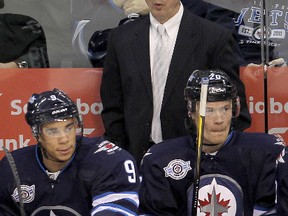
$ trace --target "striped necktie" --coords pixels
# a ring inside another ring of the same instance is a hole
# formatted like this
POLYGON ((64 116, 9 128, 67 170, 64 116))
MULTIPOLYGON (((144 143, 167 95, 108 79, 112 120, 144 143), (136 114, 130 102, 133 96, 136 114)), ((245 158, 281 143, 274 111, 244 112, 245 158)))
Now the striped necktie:
POLYGON ((168 57, 169 53, 168 42, 168 36, 164 25, 160 25, 157 27, 158 37, 158 42, 155 49, 154 58, 154 62, 152 74, 153 99, 153 116, 152 125, 151 138, 155 143, 162 142, 162 136, 160 116, 161 109, 164 92, 170 62, 168 57))

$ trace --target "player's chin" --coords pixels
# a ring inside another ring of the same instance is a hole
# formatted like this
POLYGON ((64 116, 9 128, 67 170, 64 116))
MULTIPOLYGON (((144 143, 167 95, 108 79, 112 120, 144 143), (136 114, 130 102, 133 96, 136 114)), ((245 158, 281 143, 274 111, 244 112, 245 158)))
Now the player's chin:
POLYGON ((226 131, 213 131, 215 132, 210 132, 208 140, 210 141, 206 143, 208 143, 213 144, 211 145, 222 143, 224 143, 227 138, 227 134, 228 135, 226 131))
POLYGON ((57 160, 60 162, 66 162, 70 160, 73 154, 68 154, 70 155, 59 155, 57 156, 57 160))
POLYGON ((65 160, 63 161, 69 160, 72 156, 75 150, 74 148, 68 148, 70 149, 60 150, 57 152, 57 157, 58 155, 59 160, 65 160))

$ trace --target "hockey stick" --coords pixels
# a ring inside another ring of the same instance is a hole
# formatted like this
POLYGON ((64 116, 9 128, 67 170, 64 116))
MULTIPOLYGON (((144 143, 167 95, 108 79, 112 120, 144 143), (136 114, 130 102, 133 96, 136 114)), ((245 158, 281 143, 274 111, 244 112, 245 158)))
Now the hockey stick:
POLYGON ((197 138, 196 159, 196 164, 194 176, 194 187, 192 205, 192 214, 193 216, 197 216, 198 199, 199 193, 200 173, 200 169, 201 157, 202 147, 205 118, 206 107, 207 99, 207 95, 209 80, 207 77, 203 77, 201 81, 201 87, 200 102, 199 111, 198 128, 197 138))
POLYGON ((268 88, 267 77, 267 66, 269 66, 269 48, 268 44, 269 40, 268 34, 268 27, 267 25, 268 21, 268 17, 266 13, 267 12, 266 5, 266 0, 261 0, 261 24, 260 22, 261 32, 260 36, 261 42, 261 61, 263 66, 264 84, 264 107, 265 129, 265 133, 268 133, 268 107, 268 103, 267 99, 268 95, 267 88, 268 88))
POLYGON ((11 153, 4 147, 2 147, 5 154, 9 163, 11 169, 14 177, 18 193, 19 199, 19 208, 21 215, 22 216, 26 216, 26 214, 24 208, 24 204, 22 195, 22 191, 21 187, 20 180, 16 165, 11 153))

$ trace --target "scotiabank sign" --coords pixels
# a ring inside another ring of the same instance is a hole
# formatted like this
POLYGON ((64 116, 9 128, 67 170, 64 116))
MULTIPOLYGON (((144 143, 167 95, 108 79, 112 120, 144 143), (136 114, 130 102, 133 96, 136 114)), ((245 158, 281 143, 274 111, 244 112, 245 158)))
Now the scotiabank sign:
POLYGON ((247 67, 245 68, 241 68, 240 72, 241 76, 246 88, 247 104, 252 117, 252 125, 247 131, 265 132, 265 123, 267 123, 267 132, 271 134, 273 133, 277 133, 281 135, 287 143, 288 141, 288 72, 288 67, 281 67, 267 68, 266 73, 266 78, 264 75, 264 67, 247 67), (267 113, 265 116, 265 104, 267 104, 267 113))
POLYGON ((82 114, 84 123, 84 134, 87 136, 95 136, 102 135, 104 131, 100 114, 103 108, 100 98, 100 86, 102 73, 102 69, 84 68, 54 69, 0 69, 0 114, 1 118, 0 127, 0 160, 4 154, 1 148, 4 146, 10 151, 30 145, 35 144, 35 140, 32 135, 29 127, 26 123, 24 117, 27 110, 27 102, 30 96, 34 93, 38 93, 56 88, 60 89, 67 93, 77 104, 80 114, 82 114))
MULTIPOLYGON (((100 114, 103 108, 100 97, 100 86, 102 73, 102 69, 81 68, 49 69, 0 69, 0 114, 1 118, 0 127, 0 160, 4 154, 2 150, 3 145, 10 151, 36 143, 32 135, 29 127, 26 123, 24 117, 27 107, 27 102, 32 93, 38 93, 55 88, 59 88, 68 94, 77 104, 80 113, 82 114, 84 122, 84 134, 87 136, 95 136, 102 135, 104 131, 100 114)), ((279 133, 288 143, 288 68, 268 68, 267 73, 266 84, 262 67, 251 67, 249 68, 241 68, 240 75, 246 87, 247 102, 252 118, 252 125, 247 131, 256 132, 265 132, 265 122, 268 122, 268 133, 279 133), (268 106, 267 120, 265 117, 265 102, 268 106), (265 97, 264 85, 266 88, 267 97, 265 97)))

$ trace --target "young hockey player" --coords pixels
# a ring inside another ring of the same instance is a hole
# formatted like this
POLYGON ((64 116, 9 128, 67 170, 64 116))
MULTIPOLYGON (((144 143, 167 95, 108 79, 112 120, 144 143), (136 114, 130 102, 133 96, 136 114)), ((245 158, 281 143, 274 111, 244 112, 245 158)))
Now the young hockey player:
POLYGON ((100 137, 90 138, 82 137, 83 125, 75 103, 64 93, 57 89, 37 94, 33 94, 29 101, 26 116, 27 123, 31 126, 32 132, 37 141, 37 144, 14 151, 3 158, 0 164, 0 215, 19 216, 47 216, 51 215, 64 216, 107 216, 136 215, 139 203, 137 188, 139 184, 136 166, 131 155, 125 151, 100 137), (13 158, 16 166, 10 166, 13 158), (13 176, 17 172, 20 178, 13 176))
POLYGON ((140 208, 144 213, 159 216, 192 216, 192 204, 195 199, 197 215, 227 215, 246 216, 259 215, 273 210, 275 206, 275 172, 276 162, 284 147, 280 138, 276 136, 262 133, 251 133, 235 131, 231 127, 231 120, 239 114, 239 101, 236 88, 225 72, 218 70, 196 70, 189 78, 184 94, 187 101, 188 114, 194 124, 198 128, 201 81, 204 77, 209 78, 205 120, 203 132, 203 141, 200 165, 200 180, 198 193, 198 197, 194 196, 194 183, 197 182, 195 176, 196 159, 196 149, 197 137, 194 133, 189 136, 172 139, 153 146, 143 157, 140 173, 143 179, 140 185, 140 208))

